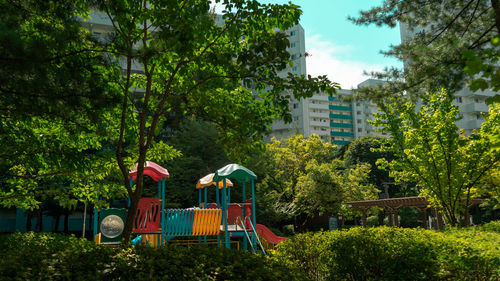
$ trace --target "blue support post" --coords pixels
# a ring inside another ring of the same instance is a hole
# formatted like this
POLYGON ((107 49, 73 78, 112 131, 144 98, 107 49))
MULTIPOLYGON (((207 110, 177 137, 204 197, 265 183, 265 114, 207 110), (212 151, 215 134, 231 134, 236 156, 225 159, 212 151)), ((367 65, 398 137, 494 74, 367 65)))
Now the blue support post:
MULTIPOLYGON (((94 234, 93 238, 95 241, 95 236, 97 235, 98 221, 98 211, 96 207, 94 207, 93 224, 93 234, 94 234)), ((99 199, 99 198, 98 196, 96 199, 96 203, 99 199)))
MULTIPOLYGON (((218 189, 219 184, 217 181, 215 190, 216 192, 216 202, 217 208, 220 208, 219 197, 219 187, 218 189)), ((217 235, 217 244, 220 249, 220 235, 221 234, 217 235)), ((222 225, 222 222, 221 223, 222 225)))
POLYGON ((162 246, 162 242, 163 236, 165 233, 165 227, 166 229, 165 220, 165 186, 166 178, 162 178, 161 199, 161 231, 158 239, 160 248, 162 246))
POLYGON ((228 206, 227 195, 227 190, 226 181, 224 178, 223 187, 223 191, 224 189, 223 196, 223 215, 224 221, 225 239, 224 237, 225 242, 225 246, 226 248, 230 248, 230 243, 229 238, 230 240, 228 229, 227 210, 228 206))
POLYGON ((228 204, 229 207, 231 201, 230 198, 231 198, 230 195, 231 187, 229 186, 227 186, 227 192, 228 196, 227 194, 228 198, 227 196, 228 200, 227 198, 228 204))
MULTIPOLYGON (((208 187, 204 187, 204 209, 207 209, 208 208, 207 203, 208 205, 207 198, 207 191, 208 187)), ((205 234, 204 239, 204 243, 206 246, 207 242, 207 237, 205 234)))

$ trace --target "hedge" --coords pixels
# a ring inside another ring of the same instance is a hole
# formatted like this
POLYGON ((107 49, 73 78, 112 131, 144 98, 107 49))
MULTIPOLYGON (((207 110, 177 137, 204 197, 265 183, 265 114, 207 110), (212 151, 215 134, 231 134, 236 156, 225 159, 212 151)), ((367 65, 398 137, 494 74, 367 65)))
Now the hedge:
POLYGON ((2 280, 144 280, 304 280, 299 271, 287 262, 279 262, 274 258, 242 251, 227 249, 219 249, 214 247, 190 248, 179 246, 168 246, 161 249, 142 248, 114 249, 72 236, 66 236, 54 234, 26 233, 17 233, 10 235, 0 236, 0 275, 2 280))
POLYGON ((347 230, 300 234, 280 244, 274 254, 276 259, 298 266, 310 280, 500 280, 500 233, 495 231, 495 224, 484 227, 461 229, 456 229, 440 232, 421 229, 410 229, 385 227, 369 228, 354 228, 347 230))

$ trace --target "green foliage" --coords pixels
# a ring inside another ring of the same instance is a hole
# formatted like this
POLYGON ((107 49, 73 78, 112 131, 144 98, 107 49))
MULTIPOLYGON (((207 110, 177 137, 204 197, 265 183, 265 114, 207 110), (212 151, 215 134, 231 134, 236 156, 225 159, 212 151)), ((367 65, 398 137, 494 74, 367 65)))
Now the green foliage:
POLYGON ((370 172, 370 181, 376 186, 381 187, 383 182, 390 182, 391 180, 389 177, 388 171, 379 169, 376 168, 376 161, 381 158, 390 159, 394 157, 391 152, 387 152, 375 151, 375 149, 379 148, 383 140, 379 137, 374 137, 367 136, 358 138, 349 143, 347 150, 344 154, 344 159, 346 166, 353 166, 357 164, 366 163, 370 164, 372 168, 370 172))
MULTIPOLYGON (((362 164, 345 168, 343 161, 337 159, 337 149, 334 145, 324 142, 316 135, 311 135, 307 140, 300 134, 283 141, 274 140, 266 146, 266 151, 261 155, 255 156, 249 166, 257 173, 262 180, 258 187, 259 200, 265 202, 271 213, 275 212, 278 218, 274 222, 294 218, 298 219, 297 224, 305 224, 309 218, 325 214, 345 213, 350 211, 342 204, 348 201, 352 201, 377 198, 378 190, 371 184, 367 182, 370 165, 362 164)), ((270 215, 260 215, 269 219, 270 215)))
MULTIPOLYGON (((195 188, 197 180, 206 175, 230 163, 223 145, 220 141, 219 134, 217 127, 210 123, 198 120, 190 119, 184 121, 178 130, 174 131, 172 136, 168 138, 168 142, 174 147, 182 153, 182 157, 166 162, 158 162, 168 169, 171 175, 166 184, 166 203, 173 203, 185 207, 191 207, 198 203, 198 192, 195 188)), ((240 187, 230 191, 234 195, 239 198, 240 187)), ((214 192, 208 192, 210 202, 215 202, 214 192)))
POLYGON ((179 151, 157 137, 162 127, 171 116, 195 116, 218 125, 223 141, 242 159, 246 148, 260 142, 273 118, 280 117, 290 123, 289 99, 293 96, 298 99, 308 97, 317 92, 335 93, 339 85, 329 81, 326 76, 310 77, 291 75, 282 78, 278 73, 290 65, 287 36, 284 31, 297 23, 301 13, 297 5, 274 5, 238 0, 226 1, 221 22, 210 10, 210 2, 205 0, 167 1, 119 1, 109 0, 87 1, 45 1, 16 0, 0 2, 0 44, 2 67, 0 71, 1 145, 6 153, 1 155, 2 185, 0 197, 5 205, 33 208, 48 196, 57 195, 61 205, 74 206, 76 200, 92 201, 97 197, 130 197, 132 202, 124 233, 125 241, 129 237, 137 203, 143 192, 143 163, 148 160, 167 162, 179 156, 179 151), (97 38, 83 27, 92 27, 91 15, 109 21, 108 32, 97 38), (129 185, 128 171, 138 163, 138 176, 134 187, 129 185), (126 193, 119 186, 125 185, 126 193))
POLYGON ((480 230, 484 231, 488 231, 500 233, 500 221, 492 221, 488 223, 481 226, 480 229, 480 230))
POLYGON ((458 230, 453 233, 447 232, 443 233, 419 229, 411 229, 379 227, 370 229, 357 228, 341 231, 336 231, 300 234, 280 244, 274 254, 277 260, 286 260, 302 269, 310 280, 495 280, 500 277, 500 250, 498 246, 500 235, 496 233, 478 231, 458 230))
POLYGON ((428 196, 432 204, 442 209, 448 223, 453 226, 459 223, 465 212, 465 207, 473 196, 480 195, 475 189, 480 188, 480 181, 487 171, 498 169, 500 156, 499 151, 491 151, 491 137, 493 132, 497 132, 500 122, 498 112, 498 106, 493 106, 490 114, 482 125, 480 130, 468 137, 461 134, 455 122, 459 120, 458 113, 458 107, 452 104, 453 98, 443 90, 439 92, 429 94, 419 109, 411 102, 395 102, 391 100, 383 104, 379 104, 382 114, 377 114, 374 125, 389 133, 391 137, 379 150, 393 152, 396 158, 391 161, 380 159, 377 163, 383 168, 389 168, 391 176, 395 178, 396 182, 407 181, 416 181, 422 196, 428 196))
POLYGON ((242 251, 204 247, 200 248, 190 248, 175 246, 168 246, 161 249, 141 248, 112 249, 80 238, 51 234, 17 233, 16 234, 0 236, 0 273, 3 280, 179 280, 303 280, 297 269, 287 263, 283 263, 269 257, 242 251))
MULTIPOLYGON (((382 99, 389 93, 395 95, 409 94, 414 95, 424 95, 429 91, 436 91, 443 87, 453 92, 460 90, 466 87, 473 91, 480 89, 491 89, 497 92, 500 80, 499 57, 500 12, 497 0, 440 0, 436 1, 404 0, 399 1, 385 0, 380 4, 365 11, 361 11, 359 17, 349 19, 359 25, 375 24, 379 26, 386 25, 390 27, 402 26, 411 38, 404 39, 401 44, 391 47, 385 54, 400 59, 405 63, 403 70, 392 67, 380 73, 371 73, 376 77, 390 80, 390 84, 374 89, 366 88, 360 91, 374 98, 382 99), (493 7, 496 2, 497 8, 493 7)), ((498 94, 493 100, 498 100, 498 94)))
POLYGON ((67 208, 73 208, 78 200, 93 201, 99 190, 109 196, 119 196, 120 192, 115 183, 109 180, 109 171, 106 167, 113 158, 106 146, 109 126, 113 123, 109 112, 117 102, 117 92, 110 87, 106 78, 116 78, 118 74, 109 67, 112 63, 106 60, 97 50, 97 45, 87 29, 83 28, 76 15, 84 16, 89 13, 87 1, 43 1, 18 0, 14 1, 0 1, 0 45, 2 66, 0 70, 0 120, 0 145, 3 149, 0 159, 0 204, 9 207, 14 206, 26 209, 37 208, 42 201, 48 198, 54 199, 67 208))
POLYGON ((132 229, 132 223, 138 201, 143 191, 143 165, 146 160, 166 154, 171 161, 176 155, 175 150, 169 149, 154 154, 148 153, 158 136, 161 126, 171 115, 195 116, 218 125, 223 140, 241 160, 247 147, 260 142, 273 118, 282 117, 287 123, 292 121, 288 102, 292 96, 298 99, 308 97, 319 91, 335 94, 338 84, 331 82, 324 76, 314 78, 289 74, 286 78, 277 74, 291 64, 288 51, 289 42, 284 31, 297 23, 301 13, 296 5, 273 5, 261 4, 257 1, 245 1, 237 0, 225 1, 221 20, 210 11, 210 2, 205 0, 169 1, 124 1, 100 0, 94 2, 95 13, 104 17, 112 23, 112 30, 103 39, 102 52, 109 54, 116 61, 123 61, 122 68, 116 67, 123 75, 118 79, 109 80, 110 84, 121 93, 120 124, 115 132, 113 144, 116 149, 116 159, 131 202, 123 237, 126 244, 132 229), (137 162, 137 179, 133 189, 128 183, 128 168, 137 162), (136 70, 137 66, 141 69, 139 74, 136 70), (141 93, 133 93, 139 89, 141 93))

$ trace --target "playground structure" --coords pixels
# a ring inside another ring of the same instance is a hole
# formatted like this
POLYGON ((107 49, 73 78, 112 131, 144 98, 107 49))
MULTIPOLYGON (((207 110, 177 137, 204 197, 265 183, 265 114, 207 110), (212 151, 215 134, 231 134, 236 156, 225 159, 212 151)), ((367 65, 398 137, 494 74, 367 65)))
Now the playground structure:
MULTIPOLYGON (((230 164, 200 179, 195 186, 198 191, 198 207, 183 209, 165 209, 165 183, 170 174, 166 169, 151 161, 146 161, 143 173, 158 183, 158 198, 141 198, 138 205, 132 233, 140 236, 133 240, 137 243, 142 243, 152 247, 160 247, 174 238, 179 237, 193 236, 198 238, 198 244, 216 243, 207 237, 217 237, 217 246, 231 248, 231 237, 242 237, 243 250, 261 251, 265 253, 265 249, 272 247, 286 239, 275 235, 265 226, 256 223, 255 206, 255 183, 256 175, 246 168, 237 164, 230 164), (231 179, 236 181, 242 185, 242 203, 231 203, 231 189, 234 185, 231 179), (208 203, 208 188, 215 186, 216 202, 208 203), (250 182, 251 198, 246 199, 246 184, 250 182)), ((106 209, 100 210, 94 209, 94 235, 96 243, 103 244, 118 244, 121 240, 126 214, 126 209, 106 209)), ((129 173, 131 186, 137 176, 137 167, 129 173)))

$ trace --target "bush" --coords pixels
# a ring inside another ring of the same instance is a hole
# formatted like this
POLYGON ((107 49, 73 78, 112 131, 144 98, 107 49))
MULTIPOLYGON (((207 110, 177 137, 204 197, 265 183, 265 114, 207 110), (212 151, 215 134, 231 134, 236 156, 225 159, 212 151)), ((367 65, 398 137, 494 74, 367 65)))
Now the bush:
POLYGON ((56 234, 24 233, 17 233, 10 235, 3 235, 0 240, 0 275, 7 280, 95 280, 102 279, 103 271, 112 255, 112 250, 104 247, 100 247, 94 243, 71 236, 67 236, 56 234))
POLYGON ((75 237, 52 234, 17 233, 0 237, 0 276, 6 280, 161 280, 303 280, 298 271, 287 262, 280 262, 274 258, 242 251, 204 247, 200 248, 189 248, 177 246, 168 246, 161 249, 142 248, 114 249, 75 237))
POLYGON ((493 232, 500 233, 500 220, 496 221, 492 221, 481 226, 479 228, 483 231, 493 232))
POLYGON ((298 266, 309 279, 314 280, 500 280, 500 234, 479 231, 459 230, 453 232, 438 232, 420 229, 409 229, 382 227, 375 228, 354 228, 349 230, 312 233, 301 234, 280 244, 274 254, 276 259, 285 260, 298 266))

